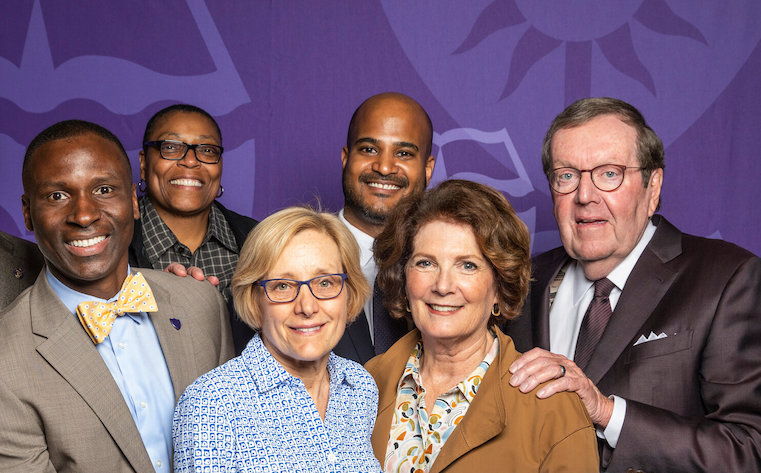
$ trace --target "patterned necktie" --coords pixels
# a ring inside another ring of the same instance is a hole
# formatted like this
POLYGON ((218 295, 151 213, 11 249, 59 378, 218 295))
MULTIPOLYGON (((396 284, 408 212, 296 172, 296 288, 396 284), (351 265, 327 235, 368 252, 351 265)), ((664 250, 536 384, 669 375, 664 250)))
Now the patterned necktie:
POLYGON ((594 282, 594 296, 588 308, 581 325, 579 332, 574 359, 575 363, 584 371, 607 325, 612 313, 609 297, 612 290, 615 286, 610 280, 604 278, 594 282))
POLYGON ((127 313, 148 312, 154 312, 158 310, 150 288, 148 284, 140 272, 128 275, 122 286, 118 299, 113 302, 84 301, 77 306, 77 314, 81 323, 92 340, 96 344, 103 342, 108 335, 116 318, 127 313))

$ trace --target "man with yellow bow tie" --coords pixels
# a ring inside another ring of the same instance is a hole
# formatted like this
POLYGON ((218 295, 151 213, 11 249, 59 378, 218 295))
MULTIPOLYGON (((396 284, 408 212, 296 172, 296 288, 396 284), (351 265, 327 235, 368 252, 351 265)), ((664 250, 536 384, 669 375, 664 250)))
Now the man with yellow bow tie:
POLYGON ((119 140, 109 131, 93 123, 70 119, 47 128, 31 142, 24 157, 22 205, 26 226, 33 231, 47 266, 35 282, 0 315, 0 472, 40 472, 171 471, 171 422, 176 399, 195 378, 230 358, 233 352, 225 302, 210 284, 151 270, 133 271, 128 264, 128 250, 138 209, 129 160, 119 140))

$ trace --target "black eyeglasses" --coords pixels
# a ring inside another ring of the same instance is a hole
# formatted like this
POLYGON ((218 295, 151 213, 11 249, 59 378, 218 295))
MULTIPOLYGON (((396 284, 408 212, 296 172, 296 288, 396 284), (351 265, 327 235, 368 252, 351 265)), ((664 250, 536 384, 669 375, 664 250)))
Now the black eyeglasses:
POLYGON ((623 165, 611 164, 604 164, 589 170, 581 170, 570 167, 563 167, 552 170, 548 176, 549 180, 550 186, 554 191, 560 194, 567 194, 576 190, 580 183, 582 173, 589 172, 592 182, 597 189, 606 192, 610 192, 615 190, 620 187, 624 180, 626 169, 643 169, 640 167, 632 167, 623 165))
POLYGON ((341 293, 347 276, 345 273, 337 273, 318 276, 309 280, 303 281, 288 279, 271 279, 259 281, 253 283, 264 288, 265 293, 269 300, 275 303, 286 303, 295 300, 299 293, 302 285, 306 285, 315 298, 323 300, 335 298, 341 293))
POLYGON ((189 144, 181 141, 173 140, 161 140, 157 141, 150 141, 143 143, 143 147, 157 147, 162 158, 169 160, 182 160, 187 154, 188 150, 193 149, 197 160, 203 163, 210 164, 214 164, 218 163, 223 152, 223 147, 212 144, 189 144))

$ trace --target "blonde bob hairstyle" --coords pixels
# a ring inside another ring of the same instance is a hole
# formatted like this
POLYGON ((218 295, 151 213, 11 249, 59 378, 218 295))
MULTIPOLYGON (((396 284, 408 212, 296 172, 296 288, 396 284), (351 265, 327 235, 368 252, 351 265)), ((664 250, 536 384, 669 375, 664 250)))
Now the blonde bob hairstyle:
POLYGON ((303 231, 312 229, 327 235, 335 242, 338 248, 343 272, 347 274, 344 290, 347 294, 347 323, 352 322, 358 315, 370 293, 370 288, 362 272, 359 260, 359 248, 353 236, 343 223, 333 214, 320 212, 310 207, 288 207, 271 215, 259 223, 249 234, 241 250, 239 260, 231 282, 234 306, 241 320, 255 330, 261 329, 263 321, 263 312, 260 304, 266 296, 263 289, 254 283, 267 278, 267 274, 282 254, 285 247, 294 236, 303 231))

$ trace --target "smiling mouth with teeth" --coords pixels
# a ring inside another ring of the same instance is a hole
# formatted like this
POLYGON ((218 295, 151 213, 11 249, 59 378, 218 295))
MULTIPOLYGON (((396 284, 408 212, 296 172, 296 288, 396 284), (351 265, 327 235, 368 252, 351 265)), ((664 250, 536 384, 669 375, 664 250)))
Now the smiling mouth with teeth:
POLYGON ((199 181, 190 179, 173 179, 175 180, 170 180, 169 183, 173 185, 185 186, 194 187, 201 187, 202 185, 199 181))
POLYGON ((401 187, 395 184, 388 184, 382 183, 371 182, 367 183, 368 186, 386 190, 397 190, 401 188, 401 187))
POLYGON ((317 331, 321 328, 322 328, 322 325, 318 325, 320 326, 316 326, 308 328, 292 328, 296 331, 302 333, 313 333, 317 331))
POLYGON ((73 240, 67 243, 68 245, 76 247, 83 248, 95 245, 105 240, 107 236, 99 236, 88 239, 84 240, 73 240))
POLYGON ((459 309, 461 307, 459 306, 448 306, 432 304, 428 304, 432 309, 437 311, 444 312, 453 312, 459 309))

